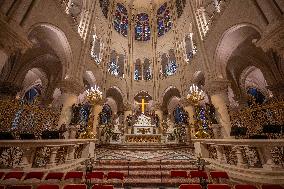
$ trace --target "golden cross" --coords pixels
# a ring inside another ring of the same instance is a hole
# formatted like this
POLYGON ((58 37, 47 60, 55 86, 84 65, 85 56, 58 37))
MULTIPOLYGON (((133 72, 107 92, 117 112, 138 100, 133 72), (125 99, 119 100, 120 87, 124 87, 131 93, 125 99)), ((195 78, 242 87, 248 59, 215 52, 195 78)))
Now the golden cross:
POLYGON ((140 105, 141 105, 142 112, 144 115, 145 109, 145 105, 150 103, 145 103, 145 99, 142 98, 142 102, 140 103, 136 103, 140 105))

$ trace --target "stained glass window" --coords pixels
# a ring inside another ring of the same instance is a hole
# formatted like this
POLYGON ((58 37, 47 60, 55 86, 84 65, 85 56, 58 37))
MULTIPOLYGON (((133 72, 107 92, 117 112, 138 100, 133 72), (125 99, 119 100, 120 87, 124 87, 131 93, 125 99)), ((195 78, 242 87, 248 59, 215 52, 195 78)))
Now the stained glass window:
POLYGON ((109 0, 101 0, 99 1, 100 5, 100 6, 102 10, 103 15, 107 18, 108 14, 109 8, 110 3, 109 0))
POLYGON ((79 121, 80 125, 84 126, 84 127, 86 126, 88 121, 91 108, 91 105, 88 103, 86 103, 80 106, 80 110, 79 115, 80 113, 80 119, 79 121))
POLYGON ((157 11, 157 23, 158 35, 159 37, 163 35, 170 30, 172 26, 172 22, 170 12, 169 6, 168 8, 167 3, 164 3, 157 11))
POLYGON ((91 56, 95 61, 98 64, 100 64, 102 58, 101 57, 101 52, 100 54, 101 49, 103 46, 99 38, 98 39, 96 35, 93 35, 93 40, 91 46, 92 44, 91 51, 91 56))
POLYGON ((109 105, 105 104, 102 109, 102 113, 101 111, 99 115, 100 124, 106 124, 111 123, 112 113, 111 107, 109 105))
POLYGON ((175 123, 177 124, 181 124, 183 123, 185 124, 189 121, 187 120, 188 118, 187 112, 182 108, 184 107, 177 106, 175 109, 173 114, 174 114, 175 123))
POLYGON ((114 17, 114 27, 116 31, 120 33, 124 36, 126 37, 127 36, 128 28, 128 17, 126 8, 121 4, 119 3, 117 3, 116 9, 114 17))
POLYGON ((113 49, 110 56, 110 61, 108 67, 108 72, 113 75, 118 76, 119 74, 119 67, 117 63, 117 55, 115 51, 113 49))
POLYGON ((174 74, 177 70, 177 66, 176 61, 169 61, 166 67, 166 75, 168 75, 169 76, 174 74))
POLYGON ((176 4, 177 14, 178 18, 182 15, 186 2, 186 0, 176 0, 176 4))
POLYGON ((113 75, 118 76, 119 72, 119 67, 116 62, 114 62, 112 61, 109 65, 108 71, 113 75))
POLYGON ((192 39, 192 35, 191 37, 189 36, 188 35, 185 39, 185 44, 186 56, 186 60, 188 61, 193 58, 193 57, 197 52, 197 48, 192 39))
POLYGON ((148 14, 144 13, 139 13, 141 14, 137 14, 136 18, 135 35, 135 39, 139 41, 145 41, 150 40, 150 29, 149 18, 148 14))
POLYGON ((143 68, 143 76, 144 80, 151 80, 152 78, 152 72, 150 63, 149 59, 145 59, 144 61, 143 68))
POLYGON ((141 60, 139 59, 137 59, 135 63, 134 70, 134 80, 142 80, 142 73, 141 60))
POLYGON ((41 85, 37 85, 33 87, 26 92, 24 96, 24 101, 28 103, 33 103, 33 102, 37 96, 39 96, 41 93, 41 85))
MULTIPOLYGON (((263 95, 261 91, 260 91, 256 88, 249 88, 247 92, 255 101, 256 103, 260 104, 264 103, 265 99, 265 96, 263 95)), ((252 102, 249 102, 249 106, 251 103, 252 102)))

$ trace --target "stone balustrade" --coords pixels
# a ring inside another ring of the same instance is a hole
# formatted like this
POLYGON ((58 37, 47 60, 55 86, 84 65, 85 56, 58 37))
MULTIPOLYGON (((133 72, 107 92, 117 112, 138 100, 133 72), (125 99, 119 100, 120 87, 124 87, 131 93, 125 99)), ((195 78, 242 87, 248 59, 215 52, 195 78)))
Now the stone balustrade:
POLYGON ((192 141, 194 144, 196 157, 197 156, 201 155, 204 159, 210 163, 209 168, 219 170, 223 170, 229 173, 233 180, 243 180, 247 178, 248 181, 252 179, 259 183, 275 183, 284 184, 284 139, 274 139, 270 140, 266 139, 244 139, 240 140, 234 139, 193 139, 192 141))
POLYGON ((36 168, 53 170, 62 169, 67 169, 71 167, 74 169, 74 166, 79 164, 84 161, 88 158, 93 158, 95 149, 95 140, 91 139, 69 139, 65 140, 55 139, 48 140, 4 140, 0 141, 0 169, 6 169, 17 168, 27 170, 36 168))

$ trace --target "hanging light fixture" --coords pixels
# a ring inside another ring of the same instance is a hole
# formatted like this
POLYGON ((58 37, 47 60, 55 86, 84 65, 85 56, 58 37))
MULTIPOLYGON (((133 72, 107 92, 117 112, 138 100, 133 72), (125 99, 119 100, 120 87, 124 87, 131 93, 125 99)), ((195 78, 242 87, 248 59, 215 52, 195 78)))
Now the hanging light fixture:
POLYGON ((84 132, 80 134, 80 138, 85 139, 95 139, 95 134, 92 132, 93 128, 93 116, 94 118, 93 112, 94 106, 102 101, 102 93, 99 89, 99 87, 95 85, 96 86, 89 88, 91 89, 86 90, 87 95, 86 96, 91 105, 91 112, 92 112, 89 116, 88 126, 84 132))
POLYGON ((199 103, 200 101, 204 100, 205 96, 205 95, 204 91, 197 86, 197 85, 194 84, 190 86, 189 90, 189 94, 187 96, 187 100, 195 105, 199 103))

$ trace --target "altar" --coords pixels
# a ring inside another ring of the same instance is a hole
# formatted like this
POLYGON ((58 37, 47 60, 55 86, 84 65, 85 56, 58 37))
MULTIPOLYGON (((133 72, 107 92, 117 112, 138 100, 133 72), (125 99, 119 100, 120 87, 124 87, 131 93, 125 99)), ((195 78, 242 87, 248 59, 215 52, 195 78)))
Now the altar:
POLYGON ((151 123, 151 118, 147 116, 142 113, 138 118, 136 122, 133 126, 133 133, 125 135, 125 142, 130 143, 160 143, 162 138, 161 134, 157 134, 156 131, 156 125, 151 123))

